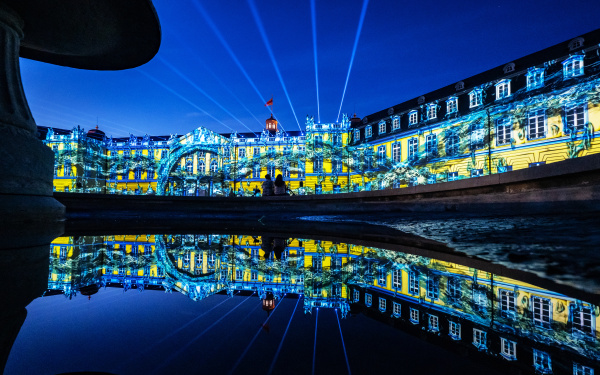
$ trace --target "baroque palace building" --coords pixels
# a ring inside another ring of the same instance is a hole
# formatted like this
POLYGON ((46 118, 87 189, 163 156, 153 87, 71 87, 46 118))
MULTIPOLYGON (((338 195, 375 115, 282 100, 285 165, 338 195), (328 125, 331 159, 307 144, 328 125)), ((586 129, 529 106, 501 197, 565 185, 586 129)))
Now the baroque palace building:
POLYGON ((184 135, 107 138, 101 130, 93 129, 86 133, 79 126, 69 131, 38 126, 40 136, 55 152, 55 191, 65 191, 130 194, 193 195, 255 195, 266 175, 282 174, 294 194, 314 194, 386 189, 451 181, 532 167, 599 152, 597 134, 600 130, 600 29, 556 45, 362 118, 344 116, 341 123, 319 124, 307 116, 305 133, 281 131, 272 115, 261 134, 247 133, 219 134, 202 127, 184 135))

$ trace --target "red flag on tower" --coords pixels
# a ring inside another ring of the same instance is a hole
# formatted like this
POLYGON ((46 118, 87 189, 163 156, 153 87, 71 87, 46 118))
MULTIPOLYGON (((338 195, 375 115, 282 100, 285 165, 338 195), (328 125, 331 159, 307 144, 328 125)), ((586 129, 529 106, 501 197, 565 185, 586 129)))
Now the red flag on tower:
POLYGON ((266 103, 265 106, 272 106, 273 104, 273 98, 269 99, 266 103))

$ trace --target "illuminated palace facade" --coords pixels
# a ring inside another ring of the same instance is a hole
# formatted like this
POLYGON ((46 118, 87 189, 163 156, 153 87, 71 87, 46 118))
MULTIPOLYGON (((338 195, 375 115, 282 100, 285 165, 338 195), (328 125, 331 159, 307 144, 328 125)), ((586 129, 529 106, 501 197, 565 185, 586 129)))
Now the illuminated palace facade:
POLYGON ((129 194, 206 195, 254 195, 266 175, 282 174, 294 194, 316 194, 400 188, 413 185, 437 183, 517 170, 597 153, 599 149, 596 135, 600 130, 600 29, 559 44, 362 118, 344 116, 341 123, 319 124, 307 116, 305 131, 285 132, 278 128, 276 120, 271 117, 261 134, 247 133, 218 134, 201 127, 183 136, 151 136, 107 139, 97 128, 86 133, 78 127, 70 131, 40 127, 40 136, 56 154, 55 191, 95 192, 129 194))
POLYGON ((600 361, 600 336, 596 328, 600 322, 600 307, 517 280, 471 268, 463 265, 396 251, 366 246, 307 239, 232 235, 191 235, 86 236, 57 238, 50 246, 50 265, 47 295, 63 294, 70 299, 79 294, 90 297, 108 287, 131 291, 158 290, 181 293, 194 300, 201 300, 217 293, 227 293, 232 297, 251 294, 263 299, 271 292, 277 300, 292 293, 303 299, 304 311, 308 315, 316 308, 336 308, 344 318, 348 314, 362 314, 441 346, 473 356, 480 356, 496 361, 499 366, 516 367, 526 373, 594 374, 600 361))

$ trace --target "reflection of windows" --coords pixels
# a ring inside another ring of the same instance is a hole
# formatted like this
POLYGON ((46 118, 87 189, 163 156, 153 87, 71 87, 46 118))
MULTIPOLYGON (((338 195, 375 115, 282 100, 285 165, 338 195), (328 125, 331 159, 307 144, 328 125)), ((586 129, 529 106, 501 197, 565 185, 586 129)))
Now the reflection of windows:
POLYGON ((417 309, 411 308, 410 309, 410 322, 414 324, 418 324, 419 322, 419 312, 417 309))
POLYGON ((142 169, 138 167, 134 171, 134 179, 136 180, 140 180, 141 178, 142 173, 142 169))
POLYGON ((409 293, 415 295, 419 295, 419 283, 418 276, 419 275, 414 272, 410 272, 409 275, 409 293))
POLYGON ((418 154, 418 139, 416 138, 410 138, 408 141, 408 156, 409 160, 413 160, 417 158, 418 154))
POLYGON ((552 373, 551 360, 550 355, 547 353, 533 348, 534 367, 536 371, 542 374, 548 374, 552 373))
POLYGON ((527 82, 527 91, 532 90, 543 86, 544 84, 544 69, 540 68, 530 68, 526 76, 527 82))
POLYGON ((396 289, 401 289, 402 287, 402 271, 399 269, 394 269, 392 273, 392 287, 396 289))
POLYGON ((380 121, 378 125, 379 125, 379 134, 383 134, 386 133, 386 122, 384 121, 380 121))
POLYGON ((484 331, 476 329, 473 329, 473 345, 480 349, 484 349, 488 346, 486 346, 487 333, 484 331))
POLYGON ((385 312, 386 310, 386 299, 380 297, 379 300, 379 309, 381 312, 385 312))
POLYGON ((369 307, 372 305, 372 295, 367 293, 365 295, 365 304, 368 308, 369 307))
POLYGON ((551 321, 551 314, 552 308, 551 301, 548 299, 535 296, 531 298, 533 310, 533 320, 535 325, 542 327, 549 328, 551 321))
POLYGON ((504 338, 501 338, 501 355, 508 360, 516 360, 516 342, 510 341, 504 338))
POLYGON ((414 111, 409 112, 409 125, 413 125, 418 123, 418 113, 415 109, 414 111))
POLYGON ((546 130, 545 129, 546 117, 544 109, 537 109, 539 110, 530 111, 528 121, 528 138, 530 139, 541 138, 545 137, 546 130))
POLYGON ((566 79, 583 75, 584 71, 584 64, 582 55, 577 55, 571 57, 563 62, 563 73, 564 79, 566 79))
POLYGON ((396 142, 392 144, 392 158, 394 162, 400 162, 401 160, 401 147, 400 142, 396 142))
POLYGON ((449 335, 452 339, 456 340, 460 340, 461 338, 461 325, 452 321, 449 321, 449 335))
POLYGON ((499 100, 507 97, 510 96, 511 92, 510 87, 510 80, 503 80, 496 84, 496 100, 499 100))
POLYGON ((499 305, 500 311, 502 316, 509 317, 513 317, 516 312, 515 299, 515 293, 511 291, 507 290, 501 289, 499 293, 499 305))
POLYGON ((236 269, 236 280, 243 280, 243 270, 241 269, 236 269))
POLYGON ((594 322, 591 308, 588 306, 583 306, 579 305, 579 306, 572 308, 571 319, 573 331, 574 333, 593 334, 594 330, 593 322, 594 322))
POLYGON ((198 174, 203 175, 205 171, 205 161, 201 159, 201 160, 198 161, 198 174))
POLYGON ((447 114, 451 114, 457 112, 458 107, 457 102, 457 97, 450 97, 446 102, 447 110, 447 114))
POLYGON ((401 316, 401 304, 397 303, 398 302, 393 302, 393 312, 394 316, 398 317, 401 316))
POLYGON ((471 108, 476 107, 482 104, 482 91, 478 89, 469 93, 470 107, 471 108))
POLYGON ((578 105, 576 106, 568 107, 566 110, 566 124, 569 131, 575 131, 575 132, 583 130, 586 122, 586 105, 578 105))
POLYGON ((275 177, 275 167, 274 163, 270 162, 269 162, 267 166, 267 173, 271 175, 273 177, 275 177))
POLYGON ((338 173, 342 172, 342 161, 339 159, 334 159, 331 161, 332 165, 332 172, 336 172, 338 173))
POLYGON ((503 117, 496 120, 496 135, 497 145, 504 145, 510 143, 511 135, 511 122, 509 117, 503 117))

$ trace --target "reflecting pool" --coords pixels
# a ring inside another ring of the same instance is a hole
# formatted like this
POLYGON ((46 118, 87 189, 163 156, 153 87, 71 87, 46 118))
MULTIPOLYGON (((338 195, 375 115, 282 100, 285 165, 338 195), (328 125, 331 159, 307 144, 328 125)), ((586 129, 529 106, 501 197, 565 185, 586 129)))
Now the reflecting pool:
POLYGON ((472 259, 433 257, 428 253, 363 241, 327 240, 323 236, 299 237, 259 232, 244 234, 219 233, 107 235, 57 237, 48 248, 47 284, 42 296, 27 304, 27 314, 16 336, 5 367, 5 374, 55 374, 82 371, 93 371, 117 374, 235 373, 281 374, 336 373, 524 373, 589 374, 599 371, 600 349, 598 330, 600 311, 595 293, 588 294, 593 303, 535 285, 508 272, 477 268, 472 259))

